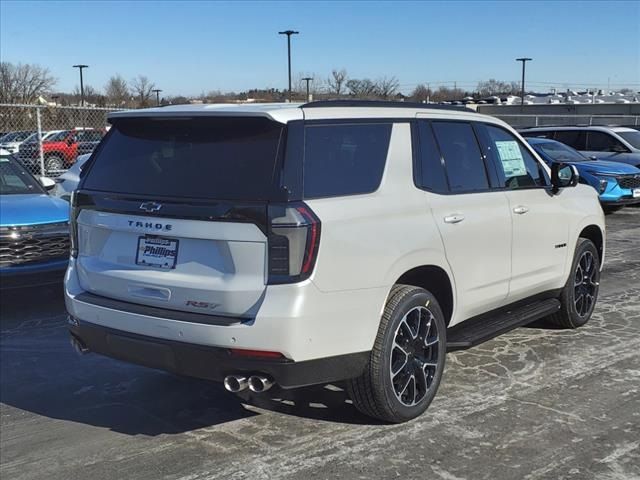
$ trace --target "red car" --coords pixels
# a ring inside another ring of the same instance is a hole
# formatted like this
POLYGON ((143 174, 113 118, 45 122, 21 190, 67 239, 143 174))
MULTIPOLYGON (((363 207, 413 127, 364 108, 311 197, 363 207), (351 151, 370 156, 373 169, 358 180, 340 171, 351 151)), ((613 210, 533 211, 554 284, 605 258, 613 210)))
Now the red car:
MULTIPOLYGON (((100 142, 106 131, 99 129, 87 128, 81 129, 63 130, 47 137, 42 143, 45 167, 46 172, 53 172, 69 168, 75 162, 78 155, 91 152, 96 145, 100 142)), ((39 151, 37 140, 22 145, 19 152, 19 159, 24 164, 35 168, 39 162, 39 151)))

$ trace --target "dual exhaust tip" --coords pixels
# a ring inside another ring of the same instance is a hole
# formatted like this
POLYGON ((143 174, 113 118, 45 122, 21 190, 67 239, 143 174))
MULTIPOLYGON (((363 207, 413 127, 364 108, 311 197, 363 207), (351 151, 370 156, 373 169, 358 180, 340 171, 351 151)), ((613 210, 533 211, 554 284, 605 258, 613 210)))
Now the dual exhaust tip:
POLYGON ((240 375, 229 375, 224 378, 224 385, 226 390, 235 393, 248 389, 255 393, 260 393, 265 392, 271 388, 274 383, 272 379, 262 375, 255 375, 247 377, 240 375))

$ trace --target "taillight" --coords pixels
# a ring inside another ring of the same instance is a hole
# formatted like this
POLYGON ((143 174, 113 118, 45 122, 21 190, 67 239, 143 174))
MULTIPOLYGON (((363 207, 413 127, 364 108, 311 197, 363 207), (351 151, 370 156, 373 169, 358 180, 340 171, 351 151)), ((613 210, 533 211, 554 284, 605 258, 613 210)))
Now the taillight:
POLYGON ((269 216, 270 224, 269 228, 268 247, 269 254, 268 258, 269 284, 295 283, 307 279, 313 271, 317 257, 320 239, 320 221, 309 207, 303 203, 294 203, 286 205, 269 205, 269 216))
POLYGON ((78 238, 77 217, 79 212, 77 191, 72 191, 70 199, 70 212, 69 217, 70 239, 71 246, 70 251, 71 257, 77 258, 78 254, 78 238))

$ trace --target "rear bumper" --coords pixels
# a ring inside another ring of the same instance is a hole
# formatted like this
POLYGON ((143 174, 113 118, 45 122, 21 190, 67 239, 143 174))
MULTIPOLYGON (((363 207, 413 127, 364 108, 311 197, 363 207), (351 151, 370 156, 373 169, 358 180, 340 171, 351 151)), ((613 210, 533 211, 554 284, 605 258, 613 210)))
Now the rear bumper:
POLYGON ((283 356, 296 362, 302 362, 370 351, 374 343, 388 290, 384 287, 378 288, 331 292, 320 291, 311 280, 295 284, 267 286, 261 298, 257 313, 250 318, 240 318, 218 317, 136 305, 121 301, 114 301, 86 293, 80 284, 75 260, 71 259, 65 278, 65 300, 68 313, 81 322, 154 339, 225 349, 231 348, 280 352, 283 356))
POLYGON ((283 359, 272 360, 234 357, 227 348, 211 347, 150 337, 108 328, 76 320, 69 323, 70 334, 90 351, 129 362, 182 375, 222 382, 225 376, 233 374, 243 374, 247 376, 255 374, 267 375, 283 388, 291 388, 337 381, 359 376, 363 372, 369 357, 369 351, 299 362, 283 359))

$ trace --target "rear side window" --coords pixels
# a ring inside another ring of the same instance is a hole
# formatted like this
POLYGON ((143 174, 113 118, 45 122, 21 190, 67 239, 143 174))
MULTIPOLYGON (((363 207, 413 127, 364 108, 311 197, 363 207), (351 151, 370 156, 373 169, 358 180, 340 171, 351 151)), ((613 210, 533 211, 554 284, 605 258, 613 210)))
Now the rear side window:
POLYGON ((433 129, 443 158, 451 192, 467 192, 487 190, 489 186, 485 165, 473 129, 469 123, 455 122, 433 122, 433 129))
POLYGON ((120 119, 115 122, 108 137, 99 149, 85 178, 82 188, 109 192, 161 196, 229 200, 269 200, 279 192, 280 172, 278 163, 280 140, 284 125, 262 118, 201 118, 197 119, 120 119))
POLYGON ((306 125, 305 130, 304 167, 303 179, 305 198, 318 198, 349 195, 371 193, 379 187, 382 178, 389 146, 392 127, 392 123, 384 123, 362 124, 306 125))
POLYGON ((448 185, 441 156, 436 143, 431 126, 427 121, 419 121, 418 126, 420 145, 420 157, 418 160, 418 169, 416 177, 417 184, 422 188, 439 193, 448 193, 448 185))
POLYGON ((616 147, 619 148, 621 147, 626 149, 621 142, 612 136, 604 132, 592 131, 588 133, 587 151, 611 152, 614 151, 616 147))
POLYGON ((555 132, 554 139, 572 147, 574 149, 583 151, 586 150, 586 132, 579 130, 560 130, 555 132))

